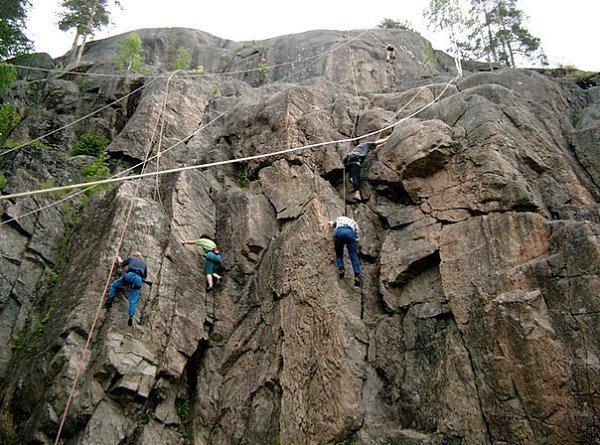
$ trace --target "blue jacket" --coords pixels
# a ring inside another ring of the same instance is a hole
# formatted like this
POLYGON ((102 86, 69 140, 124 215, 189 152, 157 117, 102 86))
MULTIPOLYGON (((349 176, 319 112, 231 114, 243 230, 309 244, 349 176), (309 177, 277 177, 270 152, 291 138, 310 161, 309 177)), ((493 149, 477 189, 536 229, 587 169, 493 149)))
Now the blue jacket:
POLYGON ((128 257, 123 261, 122 266, 127 268, 126 270, 136 273, 146 280, 147 274, 147 267, 145 263, 142 259, 135 257, 128 257))

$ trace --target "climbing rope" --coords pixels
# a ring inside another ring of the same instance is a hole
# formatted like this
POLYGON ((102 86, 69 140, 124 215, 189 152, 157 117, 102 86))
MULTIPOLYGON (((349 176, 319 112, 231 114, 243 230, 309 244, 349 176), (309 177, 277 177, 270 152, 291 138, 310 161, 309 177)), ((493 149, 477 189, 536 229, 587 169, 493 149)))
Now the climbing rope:
POLYGON ((356 137, 316 143, 303 146, 280 150, 272 152, 220 161, 181 167, 158 171, 151 173, 144 173, 128 176, 121 178, 112 178, 84 183, 74 184, 63 186, 5 195, 0 195, 0 200, 18 198, 41 194, 73 189, 89 186, 121 182, 129 180, 138 179, 154 175, 161 175, 206 168, 223 165, 249 161, 298 151, 306 149, 335 144, 346 143, 351 142, 382 133, 398 125, 408 119, 415 116, 431 106, 442 96, 452 83, 458 79, 458 76, 449 81, 439 95, 422 107, 392 124, 385 126, 378 130, 356 137))
POLYGON ((90 113, 71 122, 70 123, 29 141, 7 150, 0 152, 0 156, 5 155, 28 145, 34 142, 39 141, 58 132, 66 129, 108 108, 110 108, 115 104, 120 102, 132 95, 140 91, 145 88, 151 84, 155 81, 164 76, 156 76, 150 81, 132 91, 116 100, 90 113))
MULTIPOLYGON (((9 223, 34 214, 39 212, 56 206, 94 188, 96 186, 92 185, 72 194, 67 195, 59 200, 39 208, 30 211, 7 220, 1 221, 0 225, 8 224, 9 223)), ((220 114, 205 125, 196 130, 191 134, 180 140, 170 147, 162 151, 163 154, 177 147, 182 143, 183 143, 199 133, 206 128, 210 126, 231 110, 231 108, 220 114)), ((120 177, 127 173, 136 169, 144 164, 143 161, 118 173, 110 177, 110 179, 120 177)), ((153 161, 156 157, 156 155, 149 158, 148 161, 153 161)))
MULTIPOLYGON (((89 346, 94 333, 95 327, 98 321, 106 294, 111 283, 115 265, 114 259, 118 256, 123 245, 128 226, 132 216, 136 198, 140 189, 141 179, 138 179, 135 186, 122 230, 113 256, 111 259, 111 264, 105 285, 97 306, 95 315, 90 328, 88 334, 82 353, 65 406, 58 429, 54 445, 58 445, 61 434, 73 397, 78 382, 84 365, 86 356, 89 351, 89 346)), ((145 156, 141 171, 143 173, 148 162, 152 148, 153 135, 151 138, 145 153, 145 156)), ((165 91, 165 95, 168 95, 168 82, 165 91)))

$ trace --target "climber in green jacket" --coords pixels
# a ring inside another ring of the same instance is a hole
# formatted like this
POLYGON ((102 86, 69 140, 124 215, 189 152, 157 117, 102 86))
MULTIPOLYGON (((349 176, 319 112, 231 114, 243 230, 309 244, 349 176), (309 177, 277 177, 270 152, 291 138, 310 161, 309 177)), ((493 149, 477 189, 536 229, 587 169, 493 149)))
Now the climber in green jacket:
POLYGON ((209 292, 215 288, 213 287, 222 284, 222 277, 219 272, 222 270, 222 259, 216 244, 214 241, 207 237, 202 237, 196 240, 183 240, 181 244, 194 244, 197 246, 201 247, 205 255, 205 264, 204 271, 207 280, 206 291, 209 292))

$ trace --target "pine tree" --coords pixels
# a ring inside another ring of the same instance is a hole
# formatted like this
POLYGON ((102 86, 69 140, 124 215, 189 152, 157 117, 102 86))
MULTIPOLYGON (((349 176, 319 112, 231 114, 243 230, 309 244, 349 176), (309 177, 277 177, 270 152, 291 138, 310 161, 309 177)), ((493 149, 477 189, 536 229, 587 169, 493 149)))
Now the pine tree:
POLYGON ((498 63, 498 56, 495 50, 490 12, 493 8, 496 0, 471 0, 469 12, 473 21, 467 41, 469 42, 468 54, 478 59, 485 57, 489 64, 498 63))
POLYGON ((29 0, 2 0, 0 3, 0 60, 4 60, 26 52, 31 50, 32 46, 31 42, 21 30, 25 28, 26 14, 30 4, 29 0))
POLYGON ((532 36, 528 30, 522 25, 525 18, 523 11, 519 10, 516 5, 517 0, 496 0, 494 6, 490 12, 491 22, 496 26, 496 31, 493 36, 492 45, 496 50, 500 61, 511 67, 516 67, 515 56, 520 55, 529 60, 536 60, 544 64, 545 62, 545 56, 540 47, 540 39, 532 36))
MULTIPOLYGON (((110 14, 108 10, 109 0, 63 0, 62 6, 64 10, 61 14, 61 18, 58 24, 60 30, 65 31, 75 28, 76 32, 72 48, 75 64, 79 64, 88 37, 93 36, 95 32, 110 23, 110 14)), ((119 5, 118 1, 115 0, 115 4, 119 5)))

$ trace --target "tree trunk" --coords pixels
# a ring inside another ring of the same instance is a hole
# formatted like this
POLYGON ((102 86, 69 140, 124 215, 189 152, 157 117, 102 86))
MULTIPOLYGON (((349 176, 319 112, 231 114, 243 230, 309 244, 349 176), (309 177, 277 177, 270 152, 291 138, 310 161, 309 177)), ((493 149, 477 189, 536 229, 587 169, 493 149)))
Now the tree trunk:
POLYGON ((82 33, 83 37, 82 42, 79 48, 75 62, 76 67, 80 63, 83 53, 87 37, 91 32, 96 11, 100 0, 95 0, 91 10, 89 18, 86 26, 82 33))
POLYGON ((76 67, 80 63, 87 38, 87 34, 83 34, 82 39, 81 45, 80 45, 78 50, 77 53, 76 62, 75 60, 76 67))
POLYGON ((76 59, 77 50, 78 46, 78 42, 81 35, 79 31, 79 28, 77 28, 76 33, 71 49, 72 54, 71 56, 71 60, 74 62, 76 59))

